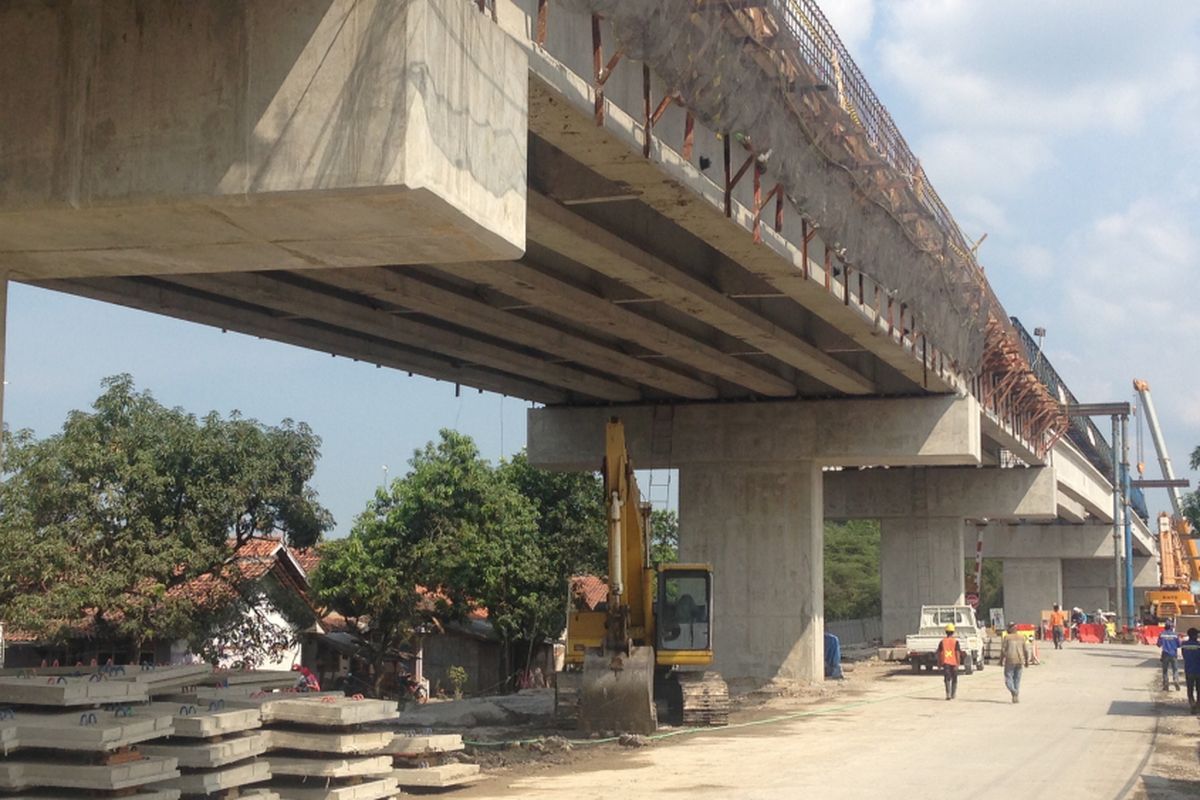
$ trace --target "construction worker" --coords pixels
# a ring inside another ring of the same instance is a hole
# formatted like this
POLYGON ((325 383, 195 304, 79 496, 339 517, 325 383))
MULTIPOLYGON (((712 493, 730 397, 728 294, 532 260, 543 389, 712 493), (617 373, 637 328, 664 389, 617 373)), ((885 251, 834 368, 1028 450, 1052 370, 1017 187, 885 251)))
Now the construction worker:
POLYGON ((1006 687, 1010 691, 1011 699, 1014 704, 1019 702, 1019 692, 1023 668, 1029 666, 1030 660, 1030 655, 1028 643, 1025 637, 1017 632, 1015 623, 1009 625, 1007 632, 1003 640, 1000 659, 1000 664, 1003 668, 1006 687))
POLYGON ((954 699, 957 687, 957 670, 963 659, 961 647, 955 635, 955 627, 952 623, 945 627, 946 636, 939 644, 936 654, 937 660, 943 671, 946 700, 954 699))
POLYGON ((1161 652, 1160 656, 1162 671, 1162 691, 1169 691, 1168 674, 1169 670, 1176 690, 1180 691, 1180 684, 1178 678, 1178 667, 1177 658, 1181 643, 1180 638, 1174 630, 1174 625, 1172 621, 1168 620, 1158 638, 1157 643, 1161 652))
POLYGON ((1062 649, 1062 645, 1065 631, 1065 626, 1066 616, 1060 609, 1059 604, 1055 603, 1049 619, 1055 649, 1062 649))
POLYGON ((1194 714, 1197 710, 1200 699, 1200 630, 1193 627, 1187 630, 1187 639, 1182 643, 1181 648, 1189 703, 1194 714))

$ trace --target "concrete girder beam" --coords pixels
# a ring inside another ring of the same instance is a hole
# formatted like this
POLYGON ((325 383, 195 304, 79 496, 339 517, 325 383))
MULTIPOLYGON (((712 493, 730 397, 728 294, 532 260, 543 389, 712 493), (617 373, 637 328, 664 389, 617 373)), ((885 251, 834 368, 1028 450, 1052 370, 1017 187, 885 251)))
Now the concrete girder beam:
POLYGON ((520 45, 470 3, 444 0, 249 0, 239 3, 33 2, 0 4, 0 29, 6 33, 0 72, 22 76, 0 93, 0 141, 14 144, 0 152, 0 265, 19 279, 280 269, 515 258, 525 250, 529 57, 520 45))
POLYGON ((376 268, 327 270, 304 275, 330 285, 449 322, 458 326, 539 350, 594 369, 624 376, 639 383, 694 399, 711 399, 717 395, 712 387, 697 380, 622 352, 619 348, 599 343, 565 330, 560 326, 529 319, 470 296, 451 291, 394 270, 376 268))
POLYGON ((1112 491, 1111 484, 1075 447, 1065 440, 1060 440, 1054 447, 1049 460, 1054 467, 1062 492, 1079 504, 1092 516, 1099 521, 1112 523, 1112 491))
POLYGON ((1082 504, 1076 501, 1064 492, 1060 491, 1057 498, 1058 508, 1058 517, 1066 522, 1076 524, 1082 524, 1088 522, 1090 516, 1082 504))
MULTIPOLYGON (((783 377, 679 332, 659 322, 616 305, 601 297, 540 270, 530 263, 522 262, 463 263, 437 266, 443 272, 466 279, 530 304, 571 322, 636 344, 701 372, 721 378, 737 386, 771 397, 795 397, 797 387, 783 377)), ((687 393, 686 397, 715 398, 717 391, 711 387, 706 395, 700 386, 701 394, 687 393)))
POLYGON ((190 276, 168 276, 163 280, 204 292, 237 296, 242 301, 394 342, 442 354, 458 362, 473 363, 515 375, 522 375, 587 396, 627 402, 641 398, 640 392, 635 388, 530 354, 472 337, 415 319, 391 314, 384 310, 360 304, 262 273, 190 276))
POLYGON ((645 295, 662 301, 687 313, 840 391, 857 395, 873 394, 876 390, 873 382, 794 334, 783 329, 699 279, 636 246, 545 196, 531 191, 529 195, 530 238, 574 261, 615 279, 645 295))
POLYGON ((701 463, 730 463, 753 464, 810 461, 823 465, 844 466, 975 465, 981 460, 978 402, 968 396, 941 395, 918 398, 867 399, 683 405, 672 407, 548 407, 528 411, 528 456, 533 466, 564 471, 597 470, 604 453, 604 424, 613 415, 623 419, 633 464, 642 469, 679 467, 701 463))
POLYGON ((223 329, 389 367, 476 388, 548 403, 565 403, 568 399, 566 392, 520 377, 496 373, 472 364, 458 363, 407 347, 343 331, 317 327, 306 322, 270 314, 266 311, 253 311, 205 296, 190 293, 182 287, 146 278, 100 278, 85 280, 61 280, 37 282, 33 285, 203 324, 219 326, 223 329))
POLYGON ((1044 467, 1011 469, 960 467, 931 467, 927 468, 853 470, 827 472, 825 478, 825 515, 827 519, 953 518, 959 521, 966 519, 1055 519, 1057 512, 1057 493, 1053 470, 1044 467))

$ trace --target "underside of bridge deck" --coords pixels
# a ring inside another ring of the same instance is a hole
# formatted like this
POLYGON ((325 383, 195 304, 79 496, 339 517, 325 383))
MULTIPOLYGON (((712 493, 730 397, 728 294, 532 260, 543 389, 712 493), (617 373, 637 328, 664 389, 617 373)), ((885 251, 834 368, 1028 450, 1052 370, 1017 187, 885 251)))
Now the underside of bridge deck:
POLYGON ((769 283, 637 199, 612 199, 619 193, 588 168, 531 135, 527 251, 521 260, 349 268, 76 278, 36 281, 38 285, 165 314, 548 403, 771 398, 917 393, 924 387, 769 283), (573 197, 566 206, 549 195, 573 197))

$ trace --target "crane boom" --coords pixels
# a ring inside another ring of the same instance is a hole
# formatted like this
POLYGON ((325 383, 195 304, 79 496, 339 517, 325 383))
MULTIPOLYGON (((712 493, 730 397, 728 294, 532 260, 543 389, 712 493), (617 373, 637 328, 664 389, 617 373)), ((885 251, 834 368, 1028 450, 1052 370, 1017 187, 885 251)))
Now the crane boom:
MULTIPOLYGON (((1148 383, 1144 380, 1134 379, 1133 384, 1141 399, 1147 422, 1156 451, 1164 479, 1172 482, 1176 478, 1159 424, 1148 383)), ((1174 516, 1183 517, 1182 504, 1182 498, 1178 487, 1170 487, 1168 491, 1174 516)))

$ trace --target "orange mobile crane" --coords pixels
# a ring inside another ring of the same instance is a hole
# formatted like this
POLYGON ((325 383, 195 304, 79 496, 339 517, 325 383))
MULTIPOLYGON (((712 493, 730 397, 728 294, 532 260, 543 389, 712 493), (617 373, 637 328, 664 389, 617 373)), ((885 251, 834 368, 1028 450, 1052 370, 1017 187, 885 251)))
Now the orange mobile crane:
MULTIPOLYGON (((1183 514, 1182 499, 1177 486, 1167 487, 1173 514, 1159 514, 1160 587, 1145 592, 1146 609, 1150 615, 1159 620, 1197 613, 1197 594, 1200 590, 1200 554, 1191 524, 1183 514)), ((1164 479, 1173 482, 1175 476, 1161 431, 1147 381, 1134 379, 1133 386, 1139 395, 1145 419, 1155 447, 1164 479)), ((1144 464, 1138 463, 1139 473, 1144 473, 1144 464)))

